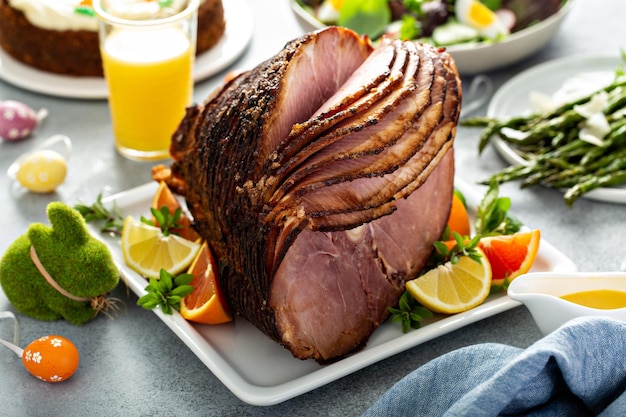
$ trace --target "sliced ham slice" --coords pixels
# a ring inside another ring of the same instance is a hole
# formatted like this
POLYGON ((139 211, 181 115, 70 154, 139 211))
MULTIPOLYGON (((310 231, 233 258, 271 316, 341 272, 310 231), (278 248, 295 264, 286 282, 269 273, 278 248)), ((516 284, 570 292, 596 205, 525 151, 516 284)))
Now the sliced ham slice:
MULTIPOLYGON (((416 61, 409 59, 408 52, 400 41, 385 43, 373 52, 368 59, 346 82, 347 86, 328 99, 310 119, 302 123, 295 124, 289 134, 272 155, 271 168, 267 176, 276 176, 278 182, 282 184, 286 174, 310 155, 324 146, 329 142, 321 141, 316 138, 328 132, 332 128, 339 124, 345 125, 344 121, 356 114, 360 114, 376 105, 393 93, 398 91, 398 87, 405 77, 408 65, 417 65, 416 61), (365 83, 369 87, 362 89, 354 88, 365 83), (342 91, 349 96, 338 95, 342 91), (360 94, 354 94, 351 90, 356 90, 360 94), (393 60, 388 60, 389 56, 393 56, 393 60)), ((337 128, 331 131, 329 141, 337 140, 337 128)), ((385 100, 388 104, 391 100, 385 100)))
POLYGON ((390 77, 399 82, 390 85, 394 90, 379 98, 371 107, 355 109, 351 108, 345 111, 347 117, 330 132, 316 132, 326 134, 301 136, 291 142, 304 142, 297 154, 288 160, 284 160, 277 172, 281 187, 278 194, 273 195, 274 200, 282 196, 296 182, 311 169, 315 169, 317 161, 323 158, 329 148, 340 148, 338 153, 333 150, 329 151, 335 156, 345 154, 346 150, 356 153, 365 153, 363 143, 371 143, 378 137, 378 152, 384 147, 386 142, 394 141, 394 136, 399 137, 415 114, 429 104, 430 95, 428 91, 432 78, 432 67, 426 62, 421 67, 419 55, 412 44, 394 42, 391 46, 398 49, 398 54, 406 57, 406 66, 394 67, 390 77), (422 94, 417 96, 412 94, 418 83, 422 83, 422 94), (371 133, 374 127, 380 134, 371 133), (404 100, 410 95, 413 100, 404 100), (288 173, 297 168, 297 172, 288 173), (368 141, 362 139, 367 135, 368 141), (289 177, 285 178, 287 172, 289 177))

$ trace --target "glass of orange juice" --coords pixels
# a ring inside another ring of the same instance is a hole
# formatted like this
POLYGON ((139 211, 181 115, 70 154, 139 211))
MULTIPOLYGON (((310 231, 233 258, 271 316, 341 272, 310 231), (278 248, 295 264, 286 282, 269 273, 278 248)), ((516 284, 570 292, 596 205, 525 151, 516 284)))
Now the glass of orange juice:
POLYGON ((195 56, 198 0, 93 0, 93 7, 99 19, 99 30, 100 46, 104 72, 109 92, 109 102, 116 149, 125 157, 137 160, 155 160, 168 158, 172 135, 192 101, 193 87, 193 65, 195 56))

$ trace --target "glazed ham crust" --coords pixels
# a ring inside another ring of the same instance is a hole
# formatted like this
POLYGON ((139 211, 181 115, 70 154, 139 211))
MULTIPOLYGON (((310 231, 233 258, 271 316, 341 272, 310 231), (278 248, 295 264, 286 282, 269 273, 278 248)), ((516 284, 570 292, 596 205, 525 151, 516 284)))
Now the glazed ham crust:
POLYGON ((408 279, 415 278, 426 262, 434 242, 444 229, 451 203, 454 169, 453 142, 460 109, 461 85, 454 63, 448 53, 417 43, 385 40, 375 48, 368 40, 347 29, 332 27, 291 40, 277 55, 248 72, 241 73, 211 94, 204 104, 190 108, 172 140, 171 182, 184 197, 194 218, 194 226, 209 243, 220 263, 220 283, 231 308, 299 358, 329 361, 360 348, 388 314, 387 307, 396 304, 408 279))

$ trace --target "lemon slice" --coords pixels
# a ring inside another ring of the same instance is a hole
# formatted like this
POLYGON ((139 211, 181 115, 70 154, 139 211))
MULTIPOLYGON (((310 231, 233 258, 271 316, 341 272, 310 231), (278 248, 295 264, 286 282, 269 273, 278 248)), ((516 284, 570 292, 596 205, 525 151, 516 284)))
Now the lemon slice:
POLYGON ((122 234, 122 250, 125 262, 131 269, 149 278, 159 278, 160 269, 164 269, 174 276, 182 272, 192 263, 200 248, 200 243, 190 241, 173 234, 164 237, 161 228, 148 225, 128 216, 124 223, 122 234))
POLYGON ((481 256, 479 263, 467 256, 461 257, 455 265, 449 262, 431 270, 419 277, 406 283, 406 288, 419 303, 434 312, 449 314, 459 313, 470 309, 482 303, 489 294, 491 285, 491 268, 488 260, 481 250, 477 249, 481 256))

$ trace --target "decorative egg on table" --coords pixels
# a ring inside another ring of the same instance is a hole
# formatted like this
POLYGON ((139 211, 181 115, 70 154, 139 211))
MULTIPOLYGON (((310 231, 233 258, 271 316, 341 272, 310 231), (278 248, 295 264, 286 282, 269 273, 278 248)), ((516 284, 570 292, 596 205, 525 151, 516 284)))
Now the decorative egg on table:
POLYGON ((16 101, 9 100, 5 101, 0 101, 0 138, 9 141, 16 141, 28 137, 37 126, 43 118, 47 115, 47 111, 43 110, 37 112, 27 105, 16 101))
POLYGON ((67 380, 75 373, 78 367, 80 359, 78 350, 74 344, 68 339, 62 336, 56 335, 48 335, 35 340, 25 347, 22 354, 22 361, 24 366, 32 375, 41 380, 47 382, 55 383, 67 380))
POLYGON ((26 156, 20 163, 15 176, 17 180, 24 188, 37 193, 46 193, 53 192, 65 179, 67 172, 67 164, 65 159, 62 155, 55 151, 50 149, 43 149, 34 151, 26 156))

